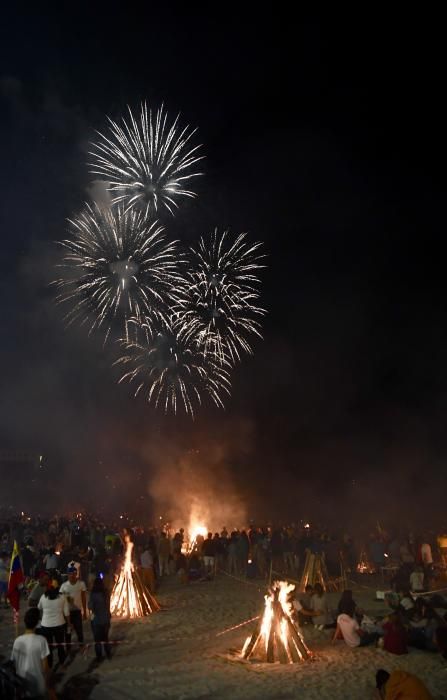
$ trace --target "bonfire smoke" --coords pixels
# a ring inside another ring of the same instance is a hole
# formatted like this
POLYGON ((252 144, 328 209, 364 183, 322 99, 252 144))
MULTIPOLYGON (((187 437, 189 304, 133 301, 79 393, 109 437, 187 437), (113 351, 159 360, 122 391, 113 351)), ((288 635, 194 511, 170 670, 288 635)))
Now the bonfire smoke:
POLYGON ((214 532, 220 532, 224 526, 229 530, 238 527, 246 527, 247 517, 245 506, 230 475, 228 460, 225 449, 219 444, 208 445, 204 450, 192 450, 182 453, 175 449, 167 449, 165 445, 159 450, 150 449, 150 458, 153 474, 149 479, 148 488, 152 499, 160 515, 175 528, 183 527, 190 530, 198 524, 202 524, 214 532))

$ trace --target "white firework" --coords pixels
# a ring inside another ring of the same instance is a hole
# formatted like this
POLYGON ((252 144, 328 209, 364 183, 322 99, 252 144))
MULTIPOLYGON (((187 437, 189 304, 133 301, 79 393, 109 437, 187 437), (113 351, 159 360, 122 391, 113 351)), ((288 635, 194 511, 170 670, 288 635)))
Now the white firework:
POLYGON ((264 267, 260 262, 263 256, 260 252, 261 243, 249 244, 245 232, 239 235, 232 242, 228 231, 219 234, 216 228, 208 241, 201 237, 197 248, 191 248, 188 268, 185 274, 180 299, 175 308, 175 319, 181 326, 183 334, 197 345, 206 356, 210 355, 224 363, 230 360, 233 364, 241 359, 241 353, 253 353, 250 343, 252 336, 262 337, 259 319, 266 311, 258 306, 260 280, 257 275, 258 270, 264 267))
POLYGON ((143 212, 146 217, 155 215, 164 207, 172 214, 178 206, 178 200, 184 197, 194 197, 195 193, 189 187, 189 182, 203 173, 194 171, 196 165, 204 156, 198 155, 199 145, 192 145, 192 138, 196 131, 187 126, 183 128, 179 126, 179 114, 172 123, 168 119, 168 114, 162 105, 154 115, 143 102, 139 118, 135 117, 130 109, 128 121, 123 117, 121 125, 109 119, 110 129, 107 135, 98 132, 99 140, 92 144, 91 157, 91 172, 107 180, 113 204, 123 204, 125 211, 135 208, 143 212))
POLYGON ((167 316, 169 307, 175 300, 175 289, 179 284, 180 277, 178 272, 179 258, 176 242, 167 241, 163 233, 163 228, 155 222, 149 223, 139 211, 124 212, 122 206, 115 209, 103 208, 96 205, 87 207, 76 219, 70 220, 70 237, 60 243, 65 251, 62 263, 63 276, 54 283, 59 290, 58 302, 71 305, 65 317, 67 322, 90 323, 90 332, 99 329, 105 331, 105 340, 116 323, 119 336, 127 333, 129 317, 145 318, 147 323, 155 323, 167 316))
POLYGON ((189 339, 170 323, 163 323, 157 332, 151 325, 137 323, 139 340, 123 341, 124 352, 117 362, 131 368, 122 375, 119 382, 127 381, 136 383, 135 397, 143 392, 148 402, 157 407, 162 407, 166 413, 171 412, 176 414, 180 408, 193 418, 197 407, 201 405, 204 397, 208 395, 217 407, 224 408, 223 395, 230 395, 231 384, 228 370, 223 364, 211 358, 206 358, 189 339))

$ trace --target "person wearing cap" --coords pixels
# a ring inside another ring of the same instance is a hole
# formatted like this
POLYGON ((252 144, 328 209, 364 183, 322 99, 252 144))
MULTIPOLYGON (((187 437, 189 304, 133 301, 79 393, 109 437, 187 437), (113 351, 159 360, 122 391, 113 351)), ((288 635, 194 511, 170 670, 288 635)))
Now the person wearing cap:
MULTIPOLYGON (((83 625, 82 621, 87 619, 87 610, 86 587, 85 583, 78 578, 76 567, 68 567, 68 580, 61 585, 60 590, 61 594, 66 595, 70 610, 70 622, 76 633, 79 644, 83 644, 84 640, 83 629, 83 625)), ((70 642, 71 637, 66 641, 70 642)))
POLYGON ((432 696, 422 681, 417 676, 402 670, 395 670, 390 674, 385 670, 379 669, 376 674, 376 686, 378 693, 378 697, 384 700, 397 700, 401 698, 408 700, 433 700, 432 696))

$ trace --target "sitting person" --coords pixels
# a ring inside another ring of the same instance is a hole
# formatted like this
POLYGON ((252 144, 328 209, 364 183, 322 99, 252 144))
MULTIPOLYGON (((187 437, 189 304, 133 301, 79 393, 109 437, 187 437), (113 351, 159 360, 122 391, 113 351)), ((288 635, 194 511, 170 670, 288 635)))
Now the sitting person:
POLYGON ((408 630, 408 644, 416 648, 432 651, 436 651, 437 647, 436 638, 437 629, 442 625, 442 620, 430 604, 420 597, 416 602, 409 619, 408 630))
POLYGON ((424 591, 424 574, 423 570, 421 566, 417 566, 410 576, 410 586, 411 592, 416 593, 424 591))
POLYGON ((399 670, 394 671, 390 674, 386 671, 381 669, 376 672, 376 685, 378 697, 384 700, 396 700, 403 697, 407 700, 432 700, 432 696, 422 681, 417 677, 412 674, 405 671, 399 670))
POLYGON ((359 621, 363 615, 363 611, 359 609, 352 597, 352 590, 347 589, 342 592, 342 595, 338 604, 337 615, 342 614, 342 611, 352 617, 356 617, 359 621))
POLYGON ((300 598, 300 602, 302 606, 306 609, 310 609, 311 605, 311 601, 314 591, 313 587, 310 583, 305 586, 305 590, 304 593, 301 593, 300 598))
POLYGON ((414 601, 408 589, 402 589, 398 591, 399 595, 399 602, 397 610, 402 617, 408 619, 411 617, 412 611, 414 607, 414 601))
POLYGON ((388 652, 394 654, 399 655, 408 653, 407 644, 407 633, 398 615, 396 614, 391 614, 382 624, 384 634, 383 641, 383 649, 388 652))
POLYGON ((316 612, 320 613, 321 611, 316 611, 312 609, 308 609, 304 608, 300 600, 296 598, 291 602, 293 607, 298 616, 299 625, 302 619, 305 620, 314 616, 316 612))
POLYGON ((321 584, 316 582, 314 589, 314 593, 311 599, 311 609, 315 614, 313 618, 313 623, 316 628, 322 631, 326 625, 330 625, 332 622, 332 616, 330 613, 326 595, 321 584))
POLYGON ((379 636, 377 632, 367 632, 361 628, 356 618, 350 615, 346 609, 341 608, 342 612, 337 616, 337 625, 333 640, 339 639, 343 638, 346 644, 351 647, 365 646, 376 642, 379 636))

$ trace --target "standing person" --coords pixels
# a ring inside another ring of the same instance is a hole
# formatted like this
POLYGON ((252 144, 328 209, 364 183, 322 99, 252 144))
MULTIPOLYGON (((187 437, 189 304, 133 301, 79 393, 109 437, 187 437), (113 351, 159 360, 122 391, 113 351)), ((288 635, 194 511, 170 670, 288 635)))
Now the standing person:
POLYGON ((160 540, 158 545, 158 549, 159 567, 160 577, 164 575, 164 574, 169 575, 169 559, 171 551, 170 542, 165 532, 162 530, 160 540))
POLYGON ((215 565, 216 571, 221 570, 219 569, 224 569, 225 549, 222 538, 219 535, 219 533, 215 533, 213 539, 215 551, 215 565))
POLYGON ((39 602, 42 595, 44 594, 48 587, 49 582, 49 578, 48 573, 41 572, 38 582, 34 585, 28 598, 28 606, 31 608, 37 608, 39 602))
MULTIPOLYGON (((70 625, 69 616, 70 612, 67 600, 65 596, 60 594, 58 588, 50 587, 41 597, 37 608, 42 612, 41 627, 41 632, 50 646, 54 641, 57 645, 58 656, 60 665, 64 663, 66 656, 65 647, 64 645, 66 624, 70 625)), ((50 647, 50 652, 48 661, 51 668, 52 666, 52 652, 50 647)))
POLYGON ((103 660, 103 645, 105 655, 109 660, 111 657, 111 648, 109 642, 109 634, 111 617, 109 596, 104 586, 104 583, 101 577, 97 577, 94 581, 89 600, 89 608, 91 612, 91 625, 95 643, 95 650, 97 661, 103 660))
POLYGON ((239 575, 246 576, 247 572, 248 557, 249 549, 249 542, 248 537, 244 529, 239 534, 237 542, 237 555, 238 563, 239 575))
POLYGON ((424 572, 422 566, 417 566, 410 576, 410 584, 411 592, 417 593, 418 592, 422 592, 424 589, 424 572))
POLYGON ((230 538, 227 549, 228 553, 228 573, 231 575, 237 575, 238 573, 237 543, 237 532, 233 531, 230 538))
POLYGON ((6 552, 2 552, 0 555, 0 605, 3 597, 3 602, 5 607, 9 607, 7 603, 7 595, 9 575, 9 570, 10 566, 6 552))
POLYGON ((207 538, 202 545, 201 552, 203 557, 206 573, 212 573, 214 570, 215 555, 216 551, 215 542, 213 538, 212 532, 208 532, 207 538))
POLYGON ((26 682, 28 696, 36 698, 45 696, 48 688, 49 665, 48 662, 50 651, 47 640, 44 636, 35 634, 35 630, 38 624, 40 615, 36 607, 27 610, 24 617, 25 629, 25 633, 17 637, 14 642, 11 656, 11 660, 15 663, 16 674, 26 682))
POLYGON ((433 567, 433 559, 431 546, 426 540, 421 544, 420 551, 420 555, 422 563, 424 567, 433 567))
POLYGON ((291 536, 291 530, 283 529, 282 537, 283 549, 283 557, 285 569, 286 573, 293 574, 294 566, 294 543, 291 536))
POLYGON ((433 576, 433 572, 434 568, 433 563, 433 559, 431 545, 425 540, 421 545, 420 550, 421 558, 425 576, 424 584, 429 591, 432 583, 431 579, 433 576))
MULTIPOLYGON (((76 568, 70 567, 68 570, 68 580, 61 585, 59 592, 65 596, 69 605, 70 617, 70 622, 76 633, 79 644, 82 645, 84 641, 82 621, 87 619, 86 588, 84 581, 79 580, 76 568)), ((67 635, 67 642, 71 642, 71 635, 67 635)))
POLYGON ((272 560, 272 567, 275 572, 282 573, 284 569, 284 560, 283 547, 282 534, 280 529, 273 530, 270 543, 272 560))
POLYGON ((49 551, 44 557, 43 562, 45 566, 46 571, 50 573, 57 571, 59 561, 59 557, 56 553, 54 547, 50 547, 49 551))
MULTIPOLYGON (((146 544, 141 555, 140 562, 141 560, 141 568, 142 578, 144 585, 148 588, 151 593, 155 593, 154 559, 152 553, 148 544, 146 544)), ((180 556, 180 550, 177 555, 180 556)))

